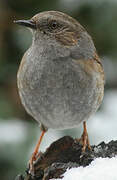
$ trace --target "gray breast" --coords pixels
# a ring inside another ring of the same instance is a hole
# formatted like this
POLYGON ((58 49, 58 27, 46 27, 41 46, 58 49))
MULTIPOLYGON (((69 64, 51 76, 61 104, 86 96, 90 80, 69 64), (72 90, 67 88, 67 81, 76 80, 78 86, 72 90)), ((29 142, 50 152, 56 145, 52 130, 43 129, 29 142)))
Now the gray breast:
POLYGON ((88 119, 90 115, 96 111, 97 107, 95 103, 96 96, 96 85, 95 81, 92 77, 87 75, 82 69, 79 64, 75 69, 73 59, 60 59, 50 60, 43 57, 39 60, 39 58, 35 56, 35 62, 30 60, 30 62, 24 64, 23 69, 23 73, 18 75, 18 86, 20 90, 20 94, 22 102, 29 114, 30 114, 39 122, 48 128, 53 128, 60 129, 76 127, 81 121, 88 119))

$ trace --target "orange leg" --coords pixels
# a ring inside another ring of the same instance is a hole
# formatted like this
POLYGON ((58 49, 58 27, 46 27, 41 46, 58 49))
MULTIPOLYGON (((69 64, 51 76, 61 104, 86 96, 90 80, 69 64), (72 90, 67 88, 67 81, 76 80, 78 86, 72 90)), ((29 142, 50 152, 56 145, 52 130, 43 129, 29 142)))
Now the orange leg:
POLYGON ((43 130, 37 144, 32 155, 32 156, 29 161, 30 169, 31 171, 33 168, 33 162, 36 160, 38 153, 39 148, 43 137, 46 131, 43 130))
POLYGON ((83 144, 82 152, 85 152, 87 146, 90 151, 91 149, 91 147, 89 141, 87 130, 86 126, 86 122, 84 120, 83 125, 83 130, 84 128, 83 133, 80 139, 78 139, 78 142, 81 142, 82 146, 83 144))

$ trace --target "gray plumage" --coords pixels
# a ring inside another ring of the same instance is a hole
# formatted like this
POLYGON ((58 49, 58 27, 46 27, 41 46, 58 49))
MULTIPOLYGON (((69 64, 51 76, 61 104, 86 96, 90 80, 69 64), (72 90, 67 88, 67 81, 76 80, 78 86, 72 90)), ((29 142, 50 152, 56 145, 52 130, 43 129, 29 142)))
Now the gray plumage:
POLYGON ((50 128, 57 129, 63 129, 77 127, 81 121, 85 121, 96 112, 101 103, 103 97, 104 83, 104 78, 103 69, 101 63, 95 58, 96 54, 96 50, 91 38, 82 26, 75 20, 71 17, 67 18, 65 14, 58 12, 50 11, 52 12, 47 12, 41 13, 33 17, 32 19, 35 23, 36 21, 37 29, 33 31, 33 39, 31 47, 27 51, 24 55, 22 62, 19 69, 17 77, 19 93, 21 98, 22 103, 29 114, 35 119, 46 129, 50 128), (47 22, 54 19, 59 23, 63 22, 65 28, 61 29, 57 32, 47 29, 47 22), (73 27, 73 21, 75 25, 73 27))

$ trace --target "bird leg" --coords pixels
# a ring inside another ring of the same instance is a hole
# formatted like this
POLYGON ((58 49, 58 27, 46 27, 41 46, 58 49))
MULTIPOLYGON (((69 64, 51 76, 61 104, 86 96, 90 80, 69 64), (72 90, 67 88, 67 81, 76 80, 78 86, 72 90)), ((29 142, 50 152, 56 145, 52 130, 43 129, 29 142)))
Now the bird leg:
POLYGON ((80 139, 77 139, 77 141, 81 143, 83 147, 82 148, 82 152, 85 152, 87 146, 90 151, 91 149, 91 147, 89 141, 87 130, 86 125, 86 121, 84 121, 83 124, 83 130, 84 128, 83 133, 80 139))
POLYGON ((42 132, 37 144, 36 145, 36 146, 32 155, 29 161, 30 170, 32 171, 33 167, 33 162, 37 159, 38 153, 39 148, 43 137, 46 131, 44 130, 42 130, 42 132))

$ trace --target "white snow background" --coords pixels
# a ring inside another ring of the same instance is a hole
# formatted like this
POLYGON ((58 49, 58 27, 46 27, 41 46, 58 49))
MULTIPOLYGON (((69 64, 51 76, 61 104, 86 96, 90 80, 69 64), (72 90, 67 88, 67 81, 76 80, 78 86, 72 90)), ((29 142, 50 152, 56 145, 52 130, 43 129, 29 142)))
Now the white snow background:
POLYGON ((61 179, 56 179, 59 180, 117 180, 117 157, 113 158, 109 159, 111 158, 98 158, 91 162, 92 163, 88 166, 83 168, 83 167, 76 168, 72 168, 68 170, 63 174, 63 178, 61 179))

